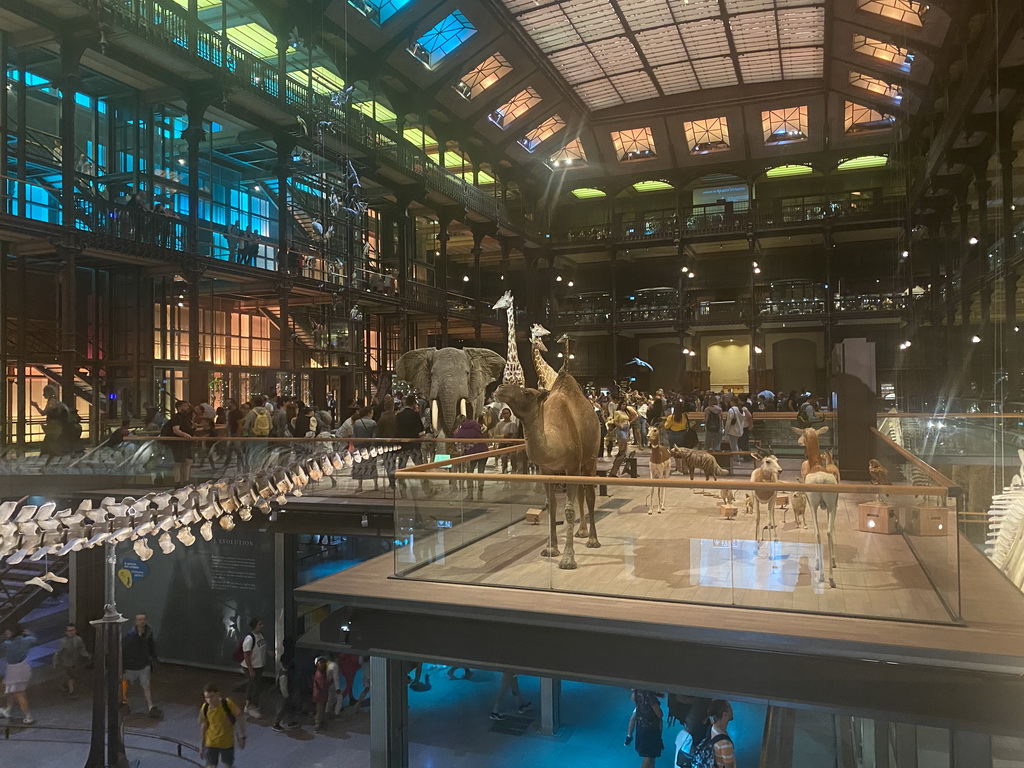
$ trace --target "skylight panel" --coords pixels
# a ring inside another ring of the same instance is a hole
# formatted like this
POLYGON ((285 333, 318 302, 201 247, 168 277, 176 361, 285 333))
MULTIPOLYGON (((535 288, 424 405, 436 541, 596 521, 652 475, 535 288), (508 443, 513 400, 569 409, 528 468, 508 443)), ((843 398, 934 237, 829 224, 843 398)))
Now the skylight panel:
POLYGON ((885 18, 917 27, 923 27, 924 20, 928 9, 928 4, 911 0, 858 0, 857 6, 860 10, 876 14, 885 18))
POLYGON ((740 71, 744 82, 749 83, 777 81, 782 79, 782 68, 778 50, 743 54, 739 56, 740 71))
POLYGON ((849 78, 850 84, 879 95, 898 103, 902 102, 903 94, 902 89, 899 85, 888 83, 880 79, 855 71, 851 71, 849 78))
POLYGON ((671 2, 673 14, 677 22, 686 22, 712 18, 718 18, 720 15, 720 8, 718 0, 689 0, 689 2, 671 2))
POLYGON ((385 23, 400 10, 415 0, 349 0, 350 5, 372 22, 380 26, 385 23))
POLYGON ((493 111, 488 118, 492 123, 505 130, 516 120, 541 101, 540 95, 532 87, 528 87, 517 94, 510 100, 493 111))
MULTIPOLYGON (((320 66, 312 69, 312 86, 316 92, 327 95, 332 95, 344 89, 345 85, 344 80, 326 67, 320 66)), ((298 70, 289 73, 288 77, 294 81, 304 85, 310 82, 310 75, 309 70, 298 70)))
POLYGON ((622 98, 609 79, 601 79, 577 86, 577 93, 584 101, 590 109, 597 110, 623 103, 622 98))
POLYGON ((823 76, 824 58, 823 48, 802 48, 800 49, 785 49, 780 52, 783 70, 783 78, 790 79, 819 78, 823 76))
POLYGON ((495 53, 469 72, 462 76, 453 87, 465 100, 470 101, 492 86, 502 77, 512 71, 512 67, 500 53, 495 53))
POLYGON ((845 101, 845 133, 850 134, 890 130, 895 123, 895 117, 866 106, 850 101, 845 101))
POLYGON ((622 34, 624 29, 615 11, 614 5, 606 0, 570 0, 562 3, 562 9, 581 37, 587 43, 622 34))
POLYGON ((547 53, 578 45, 584 41, 558 5, 550 5, 524 14, 518 18, 521 25, 543 51, 547 53))
POLYGON ((673 16, 669 2, 665 0, 620 0, 619 5, 629 28, 635 31, 640 31, 655 27, 673 24, 676 20, 673 16))
POLYGON ((764 50, 778 47, 778 30, 775 20, 775 12, 749 13, 729 18, 730 28, 737 52, 741 53, 764 50))
POLYGON ((807 105, 787 108, 762 111, 762 126, 766 145, 782 145, 797 142, 807 141, 808 135, 808 112, 807 105))
POLYGON ((583 187, 572 190, 572 194, 579 199, 593 199, 606 197, 606 193, 602 190, 596 188, 583 187))
POLYGON ((649 127, 636 129, 612 132, 611 136, 616 155, 620 162, 651 159, 656 157, 652 133, 649 127))
POLYGON ((637 41, 649 64, 653 67, 677 62, 685 56, 678 30, 675 25, 636 33, 637 41))
POLYGON ((443 19, 418 39, 411 44, 408 50, 411 55, 421 61, 427 68, 432 70, 436 68, 442 59, 475 34, 477 30, 468 20, 462 12, 456 10, 443 19))
POLYGON ((640 70, 635 72, 619 75, 611 78, 611 82, 616 88, 624 101, 638 101, 656 97, 660 95, 656 87, 645 70, 640 70))
POLYGON ((562 149, 550 156, 547 165, 552 168, 575 167, 587 167, 587 158, 580 139, 577 137, 570 142, 562 149))
POLYGON ((587 46, 580 46, 550 54, 550 61, 557 68, 570 84, 574 85, 583 82, 604 77, 604 72, 587 46))
MULTIPOLYGON (((271 32, 259 24, 255 22, 228 28, 226 34, 230 41, 260 58, 268 59, 277 57, 277 37, 271 32)), ((293 53, 294 49, 289 46, 287 53, 293 53)))
POLYGON ((632 185, 634 190, 641 193, 649 192, 674 190, 674 186, 670 183, 664 180, 647 180, 636 183, 632 185))
POLYGON ((505 5, 511 13, 515 14, 533 9, 537 7, 537 3, 536 0, 503 0, 505 5))
POLYGON ((895 65, 905 72, 909 72, 913 62, 913 56, 908 49, 894 44, 883 42, 856 32, 853 36, 853 47, 854 51, 884 62, 895 65))
POLYGON ((837 171, 845 171, 860 170, 884 167, 889 164, 889 158, 885 155, 865 155, 863 156, 847 159, 838 164, 836 168, 837 171))
POLYGON ((801 164, 793 164, 791 165, 784 165, 771 168, 766 171, 766 177, 771 179, 810 175, 814 172, 812 166, 801 164))
POLYGON ((589 46, 591 52, 608 76, 641 68, 643 65, 632 43, 625 36, 604 41, 599 45, 593 45, 589 46))
POLYGON ((690 155, 701 155, 730 150, 728 122, 725 116, 709 119, 683 122, 683 126, 689 149, 690 155))
POLYGON ((660 67, 654 69, 655 76, 663 91, 668 95, 697 90, 701 87, 689 61, 660 67))
POLYGON ((692 62, 694 69, 703 88, 710 88, 736 85, 738 82, 734 65, 731 57, 725 56, 716 58, 699 60, 692 62))
POLYGON ((731 51, 725 31, 724 22, 719 18, 690 23, 680 24, 679 30, 690 59, 706 58, 716 56, 727 56, 731 51))
POLYGON ((823 7, 811 7, 809 8, 792 8, 778 11, 778 31, 779 43, 783 48, 792 47, 800 47, 824 44, 825 12, 823 7))
POLYGON ((552 115, 540 125, 530 131, 522 138, 517 142, 526 150, 531 153, 535 151, 540 144, 550 138, 563 128, 566 124, 564 120, 558 115, 552 115))

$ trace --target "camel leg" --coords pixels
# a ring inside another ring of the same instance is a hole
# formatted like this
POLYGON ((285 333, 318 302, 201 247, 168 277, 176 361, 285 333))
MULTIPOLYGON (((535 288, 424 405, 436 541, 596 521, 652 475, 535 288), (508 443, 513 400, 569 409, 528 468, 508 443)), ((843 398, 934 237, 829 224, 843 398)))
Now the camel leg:
POLYGON ((547 500, 547 510, 549 521, 549 537, 548 546, 541 550, 541 557, 557 557, 560 553, 557 545, 556 528, 556 519, 555 492, 553 484, 546 484, 547 500))
POLYGON ((570 570, 578 568, 575 560, 574 543, 574 529, 576 521, 576 511, 573 507, 573 494, 570 490, 566 496, 566 504, 564 512, 566 528, 565 543, 563 554, 558 567, 564 570, 570 570))
POLYGON ((592 517, 589 521, 583 506, 583 494, 584 486, 577 486, 574 488, 567 486, 567 499, 570 493, 574 494, 577 498, 577 503, 579 510, 579 525, 575 535, 576 538, 588 538, 590 535, 590 528, 593 524, 592 517))
POLYGON ((581 518, 584 514, 584 504, 590 521, 590 532, 586 546, 589 548, 600 548, 601 544, 598 539, 596 528, 595 505, 596 507, 596 489, 594 485, 581 486, 579 501, 581 518))

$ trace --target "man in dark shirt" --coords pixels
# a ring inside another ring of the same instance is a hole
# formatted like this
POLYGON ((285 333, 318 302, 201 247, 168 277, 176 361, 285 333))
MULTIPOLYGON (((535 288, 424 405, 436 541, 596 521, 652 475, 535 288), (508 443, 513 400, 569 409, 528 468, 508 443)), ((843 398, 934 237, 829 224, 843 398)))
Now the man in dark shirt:
POLYGON ((133 628, 122 639, 122 662, 124 670, 123 678, 122 703, 127 706, 127 694, 128 684, 132 681, 138 681, 143 690, 149 716, 154 718, 159 716, 159 710, 154 706, 151 693, 151 674, 152 666, 156 659, 155 642, 152 629, 148 626, 146 614, 138 614, 133 628))
MULTIPOLYGON (((423 423, 419 413, 419 405, 415 395, 407 395, 404 400, 404 408, 395 415, 396 437, 410 440, 410 442, 402 442, 398 457, 398 468, 402 469, 411 461, 414 465, 422 462, 422 447, 420 442, 411 440, 420 437, 424 434, 423 423)), ((404 489, 399 485, 400 495, 404 497, 404 489)), ((429 491, 429 487, 425 481, 424 486, 429 491)))

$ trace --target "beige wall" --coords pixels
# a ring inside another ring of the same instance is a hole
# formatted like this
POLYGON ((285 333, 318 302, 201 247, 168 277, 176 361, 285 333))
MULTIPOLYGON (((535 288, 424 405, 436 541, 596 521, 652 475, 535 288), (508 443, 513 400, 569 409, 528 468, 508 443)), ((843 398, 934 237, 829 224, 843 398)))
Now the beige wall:
POLYGON ((710 373, 710 383, 713 390, 732 388, 735 391, 746 391, 748 384, 748 373, 750 348, 749 343, 720 342, 709 345, 707 349, 707 357, 710 373))

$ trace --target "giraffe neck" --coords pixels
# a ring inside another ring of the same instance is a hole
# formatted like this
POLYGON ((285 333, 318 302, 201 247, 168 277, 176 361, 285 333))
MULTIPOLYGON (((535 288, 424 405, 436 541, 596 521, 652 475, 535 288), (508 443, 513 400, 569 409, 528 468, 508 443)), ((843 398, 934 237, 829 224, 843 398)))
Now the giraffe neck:
POLYGON ((554 370, 547 364, 542 355, 540 349, 537 345, 532 345, 532 354, 535 370, 538 376, 540 386, 545 389, 550 389, 556 377, 554 370))
POLYGON ((525 376, 518 357, 514 319, 514 305, 510 303, 507 309, 508 339, 506 364, 503 375, 503 383, 510 383, 525 387, 525 376))

